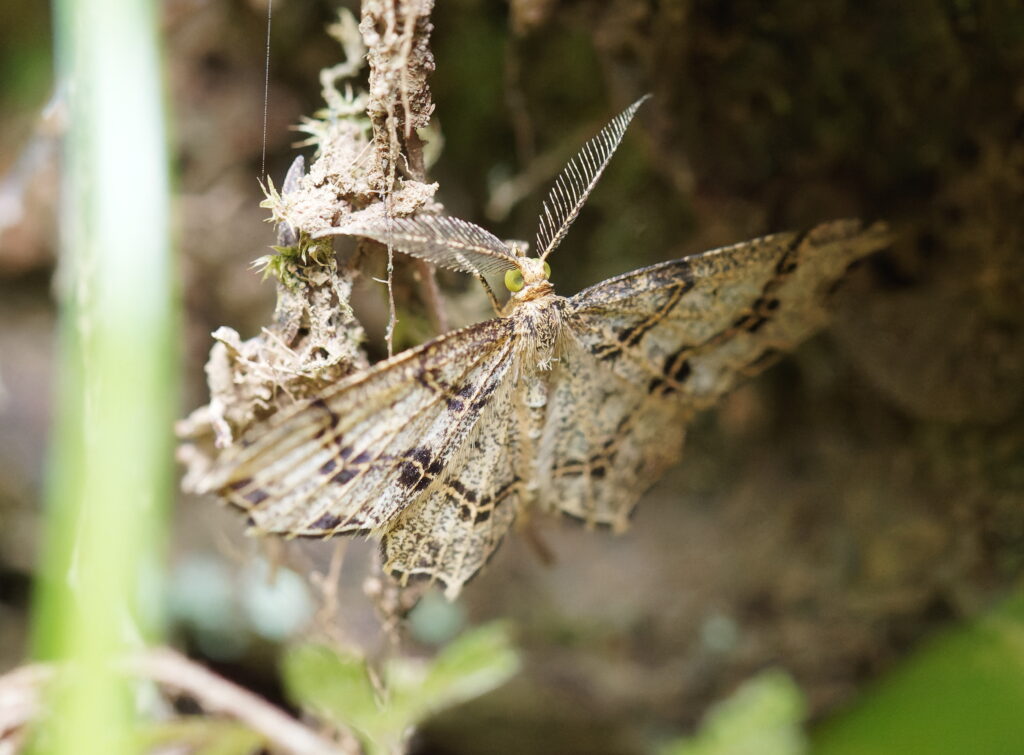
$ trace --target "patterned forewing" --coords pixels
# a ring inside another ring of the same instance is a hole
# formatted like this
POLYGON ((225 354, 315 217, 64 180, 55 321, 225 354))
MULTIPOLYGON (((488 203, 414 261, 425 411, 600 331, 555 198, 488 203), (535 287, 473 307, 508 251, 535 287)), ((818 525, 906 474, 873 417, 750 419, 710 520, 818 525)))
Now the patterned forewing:
POLYGON ((824 322, 826 293, 854 260, 883 246, 888 238, 880 225, 863 231, 858 223, 843 221, 820 226, 806 234, 781 234, 644 269, 603 282, 569 300, 567 344, 553 377, 548 418, 538 458, 539 491, 545 506, 591 523, 623 529, 638 498, 680 455, 686 425, 695 410, 712 404, 745 376, 765 368, 775 353, 791 348, 817 330, 824 322))
POLYGON ((414 576, 443 582, 447 598, 454 599, 468 580, 483 566, 507 533, 520 508, 523 481, 516 471, 518 429, 514 420, 516 386, 507 381, 491 402, 458 453, 450 462, 439 483, 426 494, 404 510, 382 539, 385 569, 403 583, 414 576))
POLYGON ((571 327, 584 348, 624 379, 652 394, 698 408, 709 406, 734 387, 740 378, 757 372, 772 363, 774 357, 806 339, 825 323, 827 293, 853 261, 886 245, 889 237, 881 224, 864 230, 857 221, 839 221, 821 225, 804 234, 779 234, 643 269, 604 282, 571 298, 571 327))
POLYGON ((320 535, 380 529, 436 483, 477 422, 483 410, 508 377, 514 345, 511 323, 506 319, 495 319, 454 332, 397 356, 326 390, 318 399, 269 418, 224 452, 203 483, 204 490, 217 491, 234 505, 248 511, 253 524, 262 532, 296 535, 320 535))

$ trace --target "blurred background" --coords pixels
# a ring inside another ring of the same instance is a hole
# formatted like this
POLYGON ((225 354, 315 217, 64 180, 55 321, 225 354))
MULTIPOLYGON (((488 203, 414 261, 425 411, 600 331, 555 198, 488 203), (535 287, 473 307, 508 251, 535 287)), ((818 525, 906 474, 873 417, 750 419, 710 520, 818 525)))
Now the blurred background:
MULTIPOLYGON (((776 752, 748 745, 715 750, 711 731, 723 701, 766 678, 768 705, 818 752, 1024 752, 1024 587, 1024 8, 1014 2, 691 2, 512 0, 508 4, 442 0, 433 12, 434 179, 447 212, 479 223, 503 238, 532 238, 541 200, 558 169, 609 117, 647 91, 653 93, 555 260, 554 281, 562 295, 637 267, 762 235, 844 217, 887 220, 897 234, 893 248, 861 265, 837 294, 834 326, 699 418, 689 434, 685 459, 641 502, 631 531, 620 538, 560 521, 537 521, 536 534, 556 558, 546 565, 524 537, 512 536, 454 606, 429 593, 412 616, 408 642, 419 652, 444 644, 465 627, 499 617, 511 620, 524 667, 507 685, 427 723, 414 740, 414 752, 636 753, 674 747, 676 752, 776 752)), ((275 290, 248 266, 276 242, 261 202, 266 6, 262 1, 169 0, 159 6, 167 85, 182 326, 179 416, 206 402, 205 362, 214 328, 227 324, 249 338, 271 319, 275 290)), ((0 33, 0 616, 0 671, 17 666, 26 653, 55 371, 55 264, 60 118, 53 115, 52 24, 45 3, 16 3, 0 33)), ((348 545, 336 604, 325 618, 317 574, 327 574, 331 544, 289 545, 288 570, 268 587, 265 548, 244 538, 242 519, 210 502, 180 496, 173 507, 164 611, 171 640, 227 676, 280 703, 282 693, 274 662, 283 644, 315 625, 368 652, 384 644, 372 603, 362 595, 369 544, 348 545)), ((324 32, 339 4, 277 0, 272 26, 265 168, 279 186, 301 136, 288 128, 321 107, 318 71, 340 60, 339 45, 324 32)), ((433 335, 418 300, 400 285, 413 274, 399 257, 400 348, 433 335)), ((384 354, 385 292, 369 284, 356 301, 372 358, 384 354)), ((443 273, 439 279, 453 312, 484 312, 485 301, 472 281, 443 273)), ((124 129, 132 129, 132 93, 127 92, 124 129)))

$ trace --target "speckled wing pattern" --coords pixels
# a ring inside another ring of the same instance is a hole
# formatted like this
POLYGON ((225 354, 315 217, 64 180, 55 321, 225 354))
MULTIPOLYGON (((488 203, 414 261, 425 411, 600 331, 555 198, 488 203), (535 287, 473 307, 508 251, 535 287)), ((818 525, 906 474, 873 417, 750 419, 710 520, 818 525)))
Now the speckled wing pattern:
POLYGON ((826 294, 853 261, 886 245, 888 236, 882 224, 863 230, 857 221, 839 221, 819 226, 804 234, 780 234, 649 267, 601 283, 569 299, 568 333, 570 337, 552 377, 547 423, 538 453, 537 487, 542 505, 592 524, 623 530, 638 498, 667 467, 679 460, 687 421, 696 410, 710 406, 744 377, 755 374, 820 328, 826 320, 826 294))
POLYGON ((440 483, 402 512, 382 538, 385 570, 404 581, 411 577, 423 577, 444 583, 448 597, 455 597, 463 586, 488 560, 509 530, 523 503, 527 482, 523 477, 526 459, 520 444, 521 429, 515 417, 521 395, 518 385, 510 381, 493 398, 484 415, 465 442, 463 451, 452 460, 440 483))
POLYGON ((249 430, 240 440, 222 452, 212 470, 203 479, 200 492, 217 492, 226 500, 249 513, 251 523, 258 532, 306 536, 318 536, 382 530, 415 500, 433 489, 461 451, 493 394, 509 382, 515 343, 512 319, 498 318, 450 333, 340 381, 314 400, 282 411, 249 430))

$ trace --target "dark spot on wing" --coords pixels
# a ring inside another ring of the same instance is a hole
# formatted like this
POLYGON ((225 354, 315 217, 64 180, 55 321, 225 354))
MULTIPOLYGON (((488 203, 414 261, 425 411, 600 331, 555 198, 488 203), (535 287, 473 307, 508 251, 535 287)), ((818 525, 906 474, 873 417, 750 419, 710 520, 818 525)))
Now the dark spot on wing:
POLYGON ((416 447, 404 454, 406 460, 401 463, 398 482, 405 487, 410 487, 418 492, 426 489, 443 467, 443 463, 441 459, 433 460, 431 450, 425 447, 416 447))
POLYGON ((477 499, 477 495, 475 491, 467 488, 458 480, 451 480, 449 484, 452 489, 456 492, 459 497, 470 503, 476 503, 477 499))
POLYGON ((340 421, 340 417, 332 410, 323 398, 318 398, 311 402, 311 406, 322 410, 327 413, 331 421, 332 427, 336 427, 340 421))
POLYGON ((481 390, 479 396, 473 401, 472 401, 470 406, 473 411, 478 411, 485 407, 489 401, 491 395, 495 390, 497 386, 496 382, 492 381, 485 384, 481 390))
POLYGON ((638 344, 645 334, 659 323, 677 306, 683 295, 691 289, 694 284, 692 280, 686 279, 681 281, 667 291, 668 295, 664 303, 643 320, 618 332, 617 339, 620 343, 631 346, 638 344))
POLYGON ((796 270, 797 266, 796 260, 791 258, 788 255, 783 257, 776 266, 776 274, 781 276, 790 274, 796 270))
POLYGON ((745 330, 750 333, 755 333, 765 325, 770 319, 766 316, 755 314, 749 314, 737 321, 734 326, 739 329, 745 330))
POLYGON ((474 388, 473 384, 469 383, 460 387, 458 390, 454 391, 454 395, 450 395, 447 400, 448 408, 457 412, 461 412, 464 408, 466 403, 464 399, 468 399, 474 394, 474 388))
POLYGON ((490 497, 485 496, 481 501, 481 507, 497 508, 500 505, 516 490, 522 479, 516 476, 498 489, 494 495, 490 497))
POLYGON ((618 331, 617 336, 617 340, 621 343, 628 343, 640 327, 636 324, 635 326, 631 326, 618 331))
POLYGON ((339 526, 343 520, 342 518, 329 513, 325 513, 316 520, 310 527, 311 529, 328 530, 332 530, 339 526))
POLYGON ((795 271, 798 265, 798 251, 803 244, 810 230, 800 233, 795 237, 776 265, 776 275, 780 277, 789 275, 795 271))
POLYGON ((648 385, 648 392, 653 393, 661 390, 664 396, 675 392, 681 384, 687 380, 692 373, 692 369, 688 359, 683 356, 691 351, 690 346, 684 346, 665 358, 662 368, 663 377, 653 378, 648 385))
POLYGON ((601 361, 613 360, 619 357, 623 350, 618 346, 607 343, 599 343, 590 348, 591 354, 601 361))
POLYGON ((257 488, 244 496, 245 500, 254 505, 257 505, 267 499, 270 495, 265 490, 257 488))
POLYGON ((400 466, 400 474, 398 480, 399 484, 405 487, 411 487, 417 483, 421 477, 419 469, 415 464, 409 461, 404 461, 400 466))
POLYGON ((331 480, 332 483, 341 485, 345 484, 355 477, 359 473, 358 470, 357 470, 350 467, 343 469, 334 476, 331 480))

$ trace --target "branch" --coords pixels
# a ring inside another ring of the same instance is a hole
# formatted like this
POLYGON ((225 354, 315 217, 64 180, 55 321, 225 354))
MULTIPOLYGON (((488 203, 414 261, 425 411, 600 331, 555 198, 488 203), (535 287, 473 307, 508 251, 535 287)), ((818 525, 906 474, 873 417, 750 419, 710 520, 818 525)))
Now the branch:
POLYGON ((234 684, 169 648, 154 648, 132 659, 125 665, 133 673, 161 684, 184 692, 195 698, 205 710, 228 714, 263 736, 271 743, 284 750, 299 755, 338 755, 344 751, 339 746, 315 733, 308 727, 256 695, 234 684))
MULTIPOLYGON (((154 648, 130 659, 123 665, 130 673, 184 693, 195 699, 204 711, 223 713, 234 718, 262 736, 270 744, 294 755, 343 755, 348 751, 342 746, 322 737, 305 725, 253 693, 238 686, 169 648, 154 648)), ((41 689, 54 678, 57 666, 42 664, 33 664, 20 667, 0 677, 0 751, 10 736, 39 716, 41 689)))

